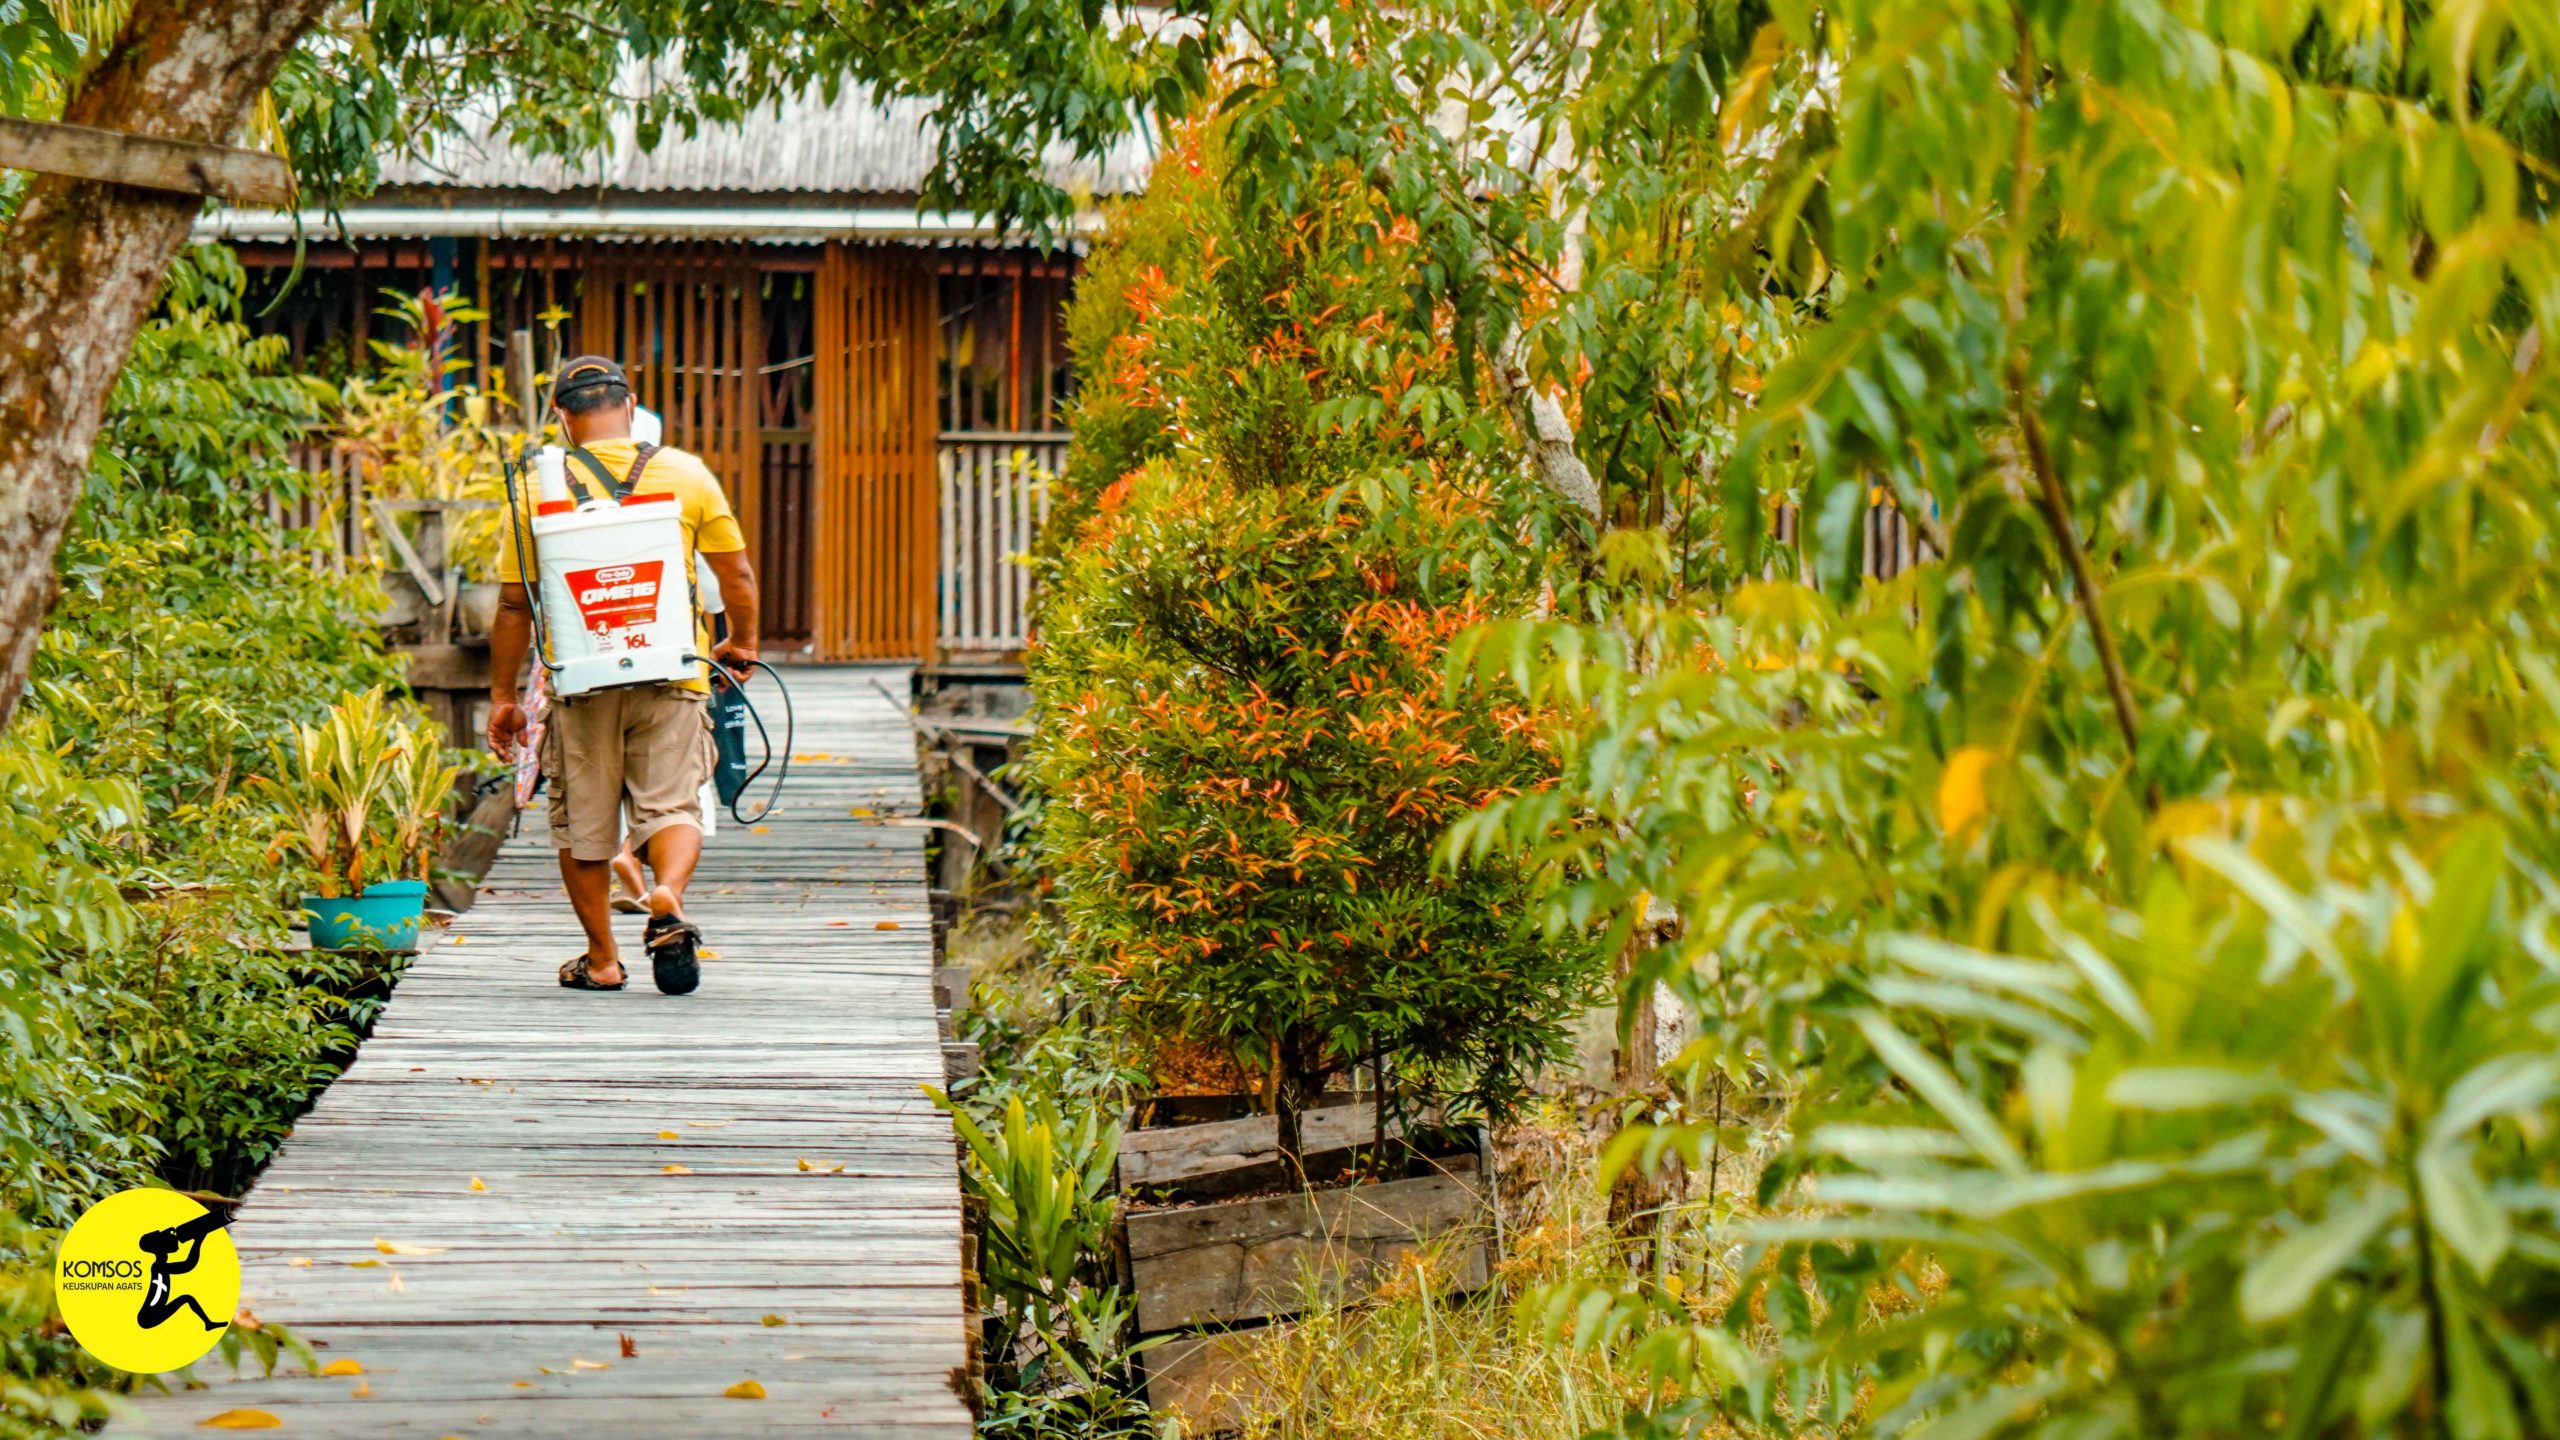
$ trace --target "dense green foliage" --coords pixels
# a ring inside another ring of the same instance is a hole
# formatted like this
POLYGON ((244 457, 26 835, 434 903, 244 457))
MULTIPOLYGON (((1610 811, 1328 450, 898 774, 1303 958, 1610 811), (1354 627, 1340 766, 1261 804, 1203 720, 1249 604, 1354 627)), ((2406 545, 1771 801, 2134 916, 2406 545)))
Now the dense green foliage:
POLYGON ((1262 1073, 1287 1126, 1330 1074, 1381 1055, 1410 1088, 1466 1096, 1499 1111, 1555 1049, 1598 977, 1590 949, 1538 935, 1515 875, 1502 866, 1435 874, 1432 851, 1448 822, 1545 772, 1536 712, 1480 692, 1447 693, 1440 674, 1450 640, 1489 615, 1423 537, 1487 523, 1504 501, 1489 469, 1383 410, 1374 393, 1453 363, 1439 341, 1399 342, 1380 314, 1399 292, 1364 280, 1407 263, 1397 221, 1341 186, 1341 207, 1283 229, 1256 225, 1227 202, 1213 142, 1196 136, 1168 159, 1149 195, 1124 216, 1131 248, 1169 261, 1139 267, 1124 291, 1088 287, 1075 325, 1088 408, 1124 418, 1080 442, 1068 491, 1096 494, 1092 513, 1049 570, 1031 676, 1043 719, 1032 775, 1046 802, 1039 845, 1055 890, 1057 943, 1143 1033, 1217 1042, 1262 1073))
MULTIPOLYGON (((278 817, 248 784, 292 725, 321 715, 333 694, 394 677, 365 619, 380 600, 369 579, 341 577, 266 514, 267 501, 297 496, 304 482, 285 449, 316 418, 318 394, 283 371, 283 342, 251 338, 236 313, 241 271, 225 251, 199 250, 180 268, 120 383, 78 522, 61 555, 62 598, 42 647, 28 705, 0 742, 0 1208, 12 1295, 50 1264, 50 1234, 100 1194, 155 1179, 183 1187, 236 1191, 332 1072, 362 1016, 360 961, 285 952, 287 914, 301 878, 265 859, 278 817)), ((44 1305, 25 1295, 9 1303, 1 1434, 48 1414, 58 1423, 94 1409, 97 1371, 38 1323, 44 1305)))
MULTIPOLYGON (((1382 8, 1249 0, 1199 7, 1236 169, 1228 195, 1273 233, 1386 205, 1419 226, 1393 319, 1408 343, 1454 339, 1460 380, 1382 395, 1489 463, 1551 419, 1598 484, 1593 506, 1546 467, 1583 556, 1548 575, 1557 618, 1479 634, 1469 667, 1590 720, 1562 739, 1562 785, 1505 800, 1460 829, 1452 859, 1531 862, 1551 924, 1650 946, 1626 996, 1664 980, 1706 1025, 1617 1158, 1696 1163, 1711 1134, 1684 1098, 1713 1069, 1780 1087, 1797 1107, 1741 1251, 1664 1245, 1656 1258, 1711 1270, 1560 1287, 1558 1335, 1641 1360, 1667 1385, 1626 1428, 1995 1435, 2542 1434, 2560 1427, 2550 1174, 2556 1102, 2550 737, 2560 694, 2549 593, 2555 432, 2545 336, 2560 313, 2548 203, 2560 168, 2560 24, 2543 5, 1429 3, 1382 8), (1878 506, 1920 531, 1921 564, 1889 582, 1860 578, 1878 506)), ((1480 554, 1474 533, 1400 553, 1480 554)))

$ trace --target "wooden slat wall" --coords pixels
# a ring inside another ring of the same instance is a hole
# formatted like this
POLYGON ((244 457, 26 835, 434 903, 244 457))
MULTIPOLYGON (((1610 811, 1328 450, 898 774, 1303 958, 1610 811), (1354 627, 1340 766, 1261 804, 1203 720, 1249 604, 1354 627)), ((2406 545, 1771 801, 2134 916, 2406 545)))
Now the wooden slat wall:
POLYGON ((922 659, 931 657, 935 633, 936 494, 933 350, 936 277, 919 251, 829 243, 819 266, 815 296, 816 413, 813 417, 818 474, 812 571, 812 642, 819 659, 922 659))
POLYGON ((1069 437, 1056 432, 947 433, 939 438, 940 518, 938 604, 938 642, 944 653, 1013 656, 1027 646, 1030 572, 1013 558, 1030 551, 1050 510, 1048 480, 1063 467, 1069 437))
POLYGON ((587 253, 578 316, 576 348, 616 359, 626 368, 640 403, 664 418, 666 443, 700 455, 723 484, 746 534, 758 535, 763 496, 757 370, 763 363, 761 275, 748 246, 695 242, 644 246, 593 245, 587 253))

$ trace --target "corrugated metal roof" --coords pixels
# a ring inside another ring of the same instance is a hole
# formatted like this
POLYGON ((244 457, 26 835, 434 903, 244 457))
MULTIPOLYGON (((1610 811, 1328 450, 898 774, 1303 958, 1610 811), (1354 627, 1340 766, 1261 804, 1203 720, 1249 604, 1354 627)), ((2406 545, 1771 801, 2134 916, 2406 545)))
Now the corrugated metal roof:
MULTIPOLYGON (((830 103, 812 96, 761 111, 740 123, 703 127, 695 136, 667 133, 653 151, 639 149, 635 126, 626 118, 607 152, 574 162, 523 154, 492 136, 486 123, 445 141, 426 159, 403 159, 383 166, 383 185, 491 190, 666 192, 805 193, 835 195, 916 194, 934 162, 938 138, 930 101, 901 98, 878 100, 867 90, 849 90, 830 103)), ((1154 156, 1141 135, 1125 141, 1098 165, 1076 163, 1062 150, 1052 159, 1050 173, 1061 184, 1100 195, 1129 194, 1142 189, 1154 156)))

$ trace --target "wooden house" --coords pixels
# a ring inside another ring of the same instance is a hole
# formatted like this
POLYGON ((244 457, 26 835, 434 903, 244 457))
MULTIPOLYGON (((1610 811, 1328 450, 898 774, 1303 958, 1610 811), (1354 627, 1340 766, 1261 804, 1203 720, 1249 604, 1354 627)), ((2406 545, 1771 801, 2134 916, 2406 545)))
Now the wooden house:
MULTIPOLYGON (((1074 246, 1043 253, 967 215, 918 214, 917 196, 935 147, 925 106, 848 94, 829 104, 813 99, 641 151, 628 137, 587 164, 529 157, 480 135, 448 144, 430 160, 392 165, 378 194, 329 218, 247 210, 215 211, 198 233, 232 242, 253 272, 253 310, 324 371, 333 350, 360 365, 385 291, 455 287, 491 314, 461 348, 484 388, 502 385, 511 338, 528 337, 549 365, 543 316, 558 307, 560 346, 618 357, 674 443, 702 454, 730 488, 763 580, 768 651, 822 660, 895 659, 952 665, 1019 656, 1028 572, 1006 558, 1026 549, 1047 506, 1041 477, 1062 462, 1071 374, 1060 324, 1078 266, 1074 246)), ((1060 167, 1066 183, 1100 197, 1142 185, 1148 156, 1135 145, 1097 167, 1060 167)))

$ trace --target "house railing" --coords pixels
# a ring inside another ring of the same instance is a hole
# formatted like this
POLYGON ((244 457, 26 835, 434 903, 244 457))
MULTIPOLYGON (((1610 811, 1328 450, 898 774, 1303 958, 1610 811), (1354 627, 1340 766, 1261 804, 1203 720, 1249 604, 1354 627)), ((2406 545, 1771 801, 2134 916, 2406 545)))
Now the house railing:
POLYGON ((1028 552, 1050 510, 1048 479, 1063 467, 1069 436, 1060 432, 945 432, 937 437, 939 517, 938 639, 943 652, 1020 652, 1027 644, 1031 572, 1015 558, 1028 552))

